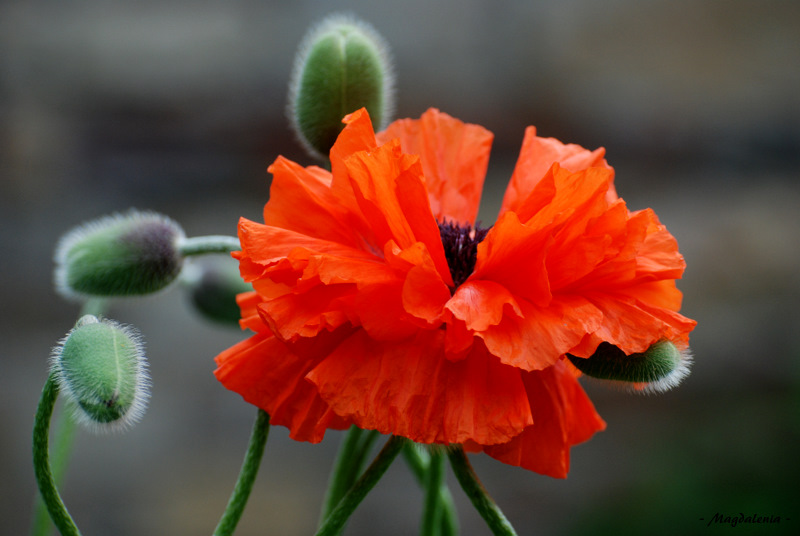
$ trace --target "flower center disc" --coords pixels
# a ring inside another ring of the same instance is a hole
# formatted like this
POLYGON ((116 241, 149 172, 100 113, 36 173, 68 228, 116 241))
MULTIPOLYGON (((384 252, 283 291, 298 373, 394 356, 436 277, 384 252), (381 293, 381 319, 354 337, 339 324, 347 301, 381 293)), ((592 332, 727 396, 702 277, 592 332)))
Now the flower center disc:
POLYGON ((488 232, 488 228, 484 229, 477 225, 473 228, 470 224, 462 226, 454 222, 437 222, 448 266, 455 286, 451 291, 455 291, 473 272, 477 258, 477 246, 484 239, 488 232))

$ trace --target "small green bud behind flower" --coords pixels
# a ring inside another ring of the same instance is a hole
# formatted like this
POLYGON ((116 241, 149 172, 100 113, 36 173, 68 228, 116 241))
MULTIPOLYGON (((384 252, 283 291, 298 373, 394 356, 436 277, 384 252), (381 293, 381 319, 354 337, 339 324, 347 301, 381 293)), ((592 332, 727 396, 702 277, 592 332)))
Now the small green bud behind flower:
POLYGON ((81 298, 89 296, 119 296, 140 295, 155 292, 169 285, 179 274, 183 265, 183 259, 178 246, 186 237, 178 224, 164 216, 150 212, 140 212, 132 210, 126 214, 109 216, 92 221, 75 228, 62 237, 56 249, 55 258, 55 281, 57 290, 66 298, 81 298))
POLYGON ((390 63, 388 48, 379 34, 370 25, 351 17, 333 15, 311 29, 300 45, 291 79, 288 112, 291 123, 302 143, 313 157, 325 159, 343 127, 342 118, 365 106, 377 131, 387 125, 394 106, 394 75, 390 63))
POLYGON ((125 429, 141 419, 147 405, 150 384, 141 336, 133 328, 105 319, 100 320, 92 315, 86 315, 79 319, 75 326, 54 349, 51 358, 51 369, 60 390, 71 403, 76 420, 94 431, 108 431, 125 429))
POLYGON ((194 263, 186 266, 181 278, 182 284, 188 290, 190 298, 196 310, 209 320, 223 324, 238 326, 241 315, 236 299, 239 294, 253 290, 252 286, 241 279, 238 268, 235 263, 230 263, 234 259, 226 258, 224 259, 205 260, 201 263, 194 263))
POLYGON ((688 350, 680 351, 671 341, 661 340, 650 346, 645 352, 626 355, 620 348, 605 342, 600 344, 594 354, 587 359, 567 354, 568 358, 573 365, 589 377, 611 381, 631 388, 635 391, 646 392, 663 392, 675 387, 688 375, 691 362, 691 356, 688 350))

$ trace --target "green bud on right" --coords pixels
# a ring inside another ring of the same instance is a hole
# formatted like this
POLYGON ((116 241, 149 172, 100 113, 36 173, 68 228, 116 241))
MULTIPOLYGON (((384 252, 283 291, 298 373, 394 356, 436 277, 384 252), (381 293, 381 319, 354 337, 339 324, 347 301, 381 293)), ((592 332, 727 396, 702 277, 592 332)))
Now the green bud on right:
POLYGON ((671 341, 661 340, 651 345, 646 351, 628 355, 616 346, 606 342, 601 343, 591 357, 584 358, 566 354, 569 361, 583 373, 590 377, 602 380, 607 380, 639 392, 663 392, 676 386, 688 375, 691 356, 688 349, 681 351, 671 341))
POLYGON ((300 46, 291 80, 288 111, 291 123, 301 142, 312 156, 324 160, 344 126, 342 120, 346 115, 365 107, 378 131, 387 125, 394 106, 394 75, 390 63, 388 49, 380 35, 366 23, 351 17, 335 15, 324 20, 307 34, 300 46))

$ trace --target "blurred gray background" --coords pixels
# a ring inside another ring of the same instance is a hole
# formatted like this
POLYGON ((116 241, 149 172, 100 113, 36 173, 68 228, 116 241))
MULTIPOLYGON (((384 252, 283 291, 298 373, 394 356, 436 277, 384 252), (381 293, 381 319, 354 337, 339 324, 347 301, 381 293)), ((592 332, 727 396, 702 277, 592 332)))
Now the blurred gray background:
MULTIPOLYGON (((189 235, 234 234, 239 216, 258 219, 270 186, 266 167, 279 154, 310 164, 295 143, 284 118, 286 88, 295 49, 309 25, 332 11, 349 11, 372 23, 392 45, 398 77, 398 117, 417 117, 430 105, 496 133, 481 218, 492 222, 527 124, 537 125, 540 133, 593 148, 604 145, 617 172, 617 189, 633 209, 653 207, 678 240, 686 260, 684 313, 700 322, 691 339, 697 363, 682 387, 662 396, 634 396, 590 384, 586 386, 609 429, 574 450, 570 478, 556 481, 477 455, 475 470, 522 535, 723 533, 732 527, 705 527, 715 513, 782 516, 780 525, 736 527, 742 533, 793 534, 800 523, 798 496, 800 429, 800 171, 800 2, 789 0, 621 0, 392 2, 346 1, 33 1, 0 3, 0 415, 0 534, 26 534, 35 492, 30 452, 32 420, 53 344, 75 323, 77 307, 58 298, 51 287, 52 249, 63 231, 86 220, 131 207, 161 211, 179 221, 189 235)), ((154 387, 145 420, 125 435, 96 437, 80 431, 62 494, 85 535, 210 534, 225 504, 241 462, 255 410, 215 382, 213 356, 247 334, 207 323, 194 313, 180 288, 115 305, 109 316, 137 326, 146 338, 154 387)), ((325 482, 342 435, 331 432, 321 445, 295 444, 281 427, 272 431, 258 483, 237 535, 305 535, 313 533, 325 482)), ((407 468, 399 461, 351 519, 346 535, 415 534, 423 499, 407 468)), ((489 533, 455 484, 464 536, 489 533)))

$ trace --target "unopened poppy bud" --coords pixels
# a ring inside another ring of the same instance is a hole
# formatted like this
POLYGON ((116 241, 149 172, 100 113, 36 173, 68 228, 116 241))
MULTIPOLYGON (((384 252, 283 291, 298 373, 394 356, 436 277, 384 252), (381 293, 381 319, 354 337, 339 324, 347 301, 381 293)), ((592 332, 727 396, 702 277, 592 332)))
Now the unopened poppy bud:
POLYGON ((57 290, 66 298, 80 298, 88 296, 116 296, 139 295, 155 292, 169 285, 180 273, 184 260, 178 246, 185 236, 179 225, 165 216, 149 212, 131 211, 127 214, 108 216, 83 224, 64 235, 57 246, 55 256, 55 281, 57 290))
POLYGON ((96 431, 125 429, 142 418, 149 396, 149 381, 141 336, 133 328, 105 319, 100 320, 90 314, 79 319, 75 326, 53 350, 51 361, 52 372, 60 390, 71 404, 77 421, 96 431))
POLYGON ((313 157, 324 159, 344 126, 341 120, 348 114, 365 106, 375 127, 385 128, 394 107, 394 75, 390 63, 388 48, 379 34, 370 25, 351 17, 333 15, 312 28, 301 43, 291 78, 288 109, 290 120, 301 142, 313 157))
POLYGON ((671 342, 663 340, 650 346, 645 352, 626 355, 620 348, 608 343, 601 343, 591 358, 582 358, 567 354, 568 358, 575 367, 588 376, 629 386, 637 391, 650 392, 663 392, 676 386, 688 375, 691 362, 691 356, 688 350, 681 351, 671 342))
POLYGON ((187 265, 182 276, 182 282, 188 290, 192 303, 198 312, 208 319, 219 323, 238 326, 241 315, 236 299, 238 294, 252 290, 252 286, 242 280, 238 268, 235 263, 225 262, 233 259, 218 259, 219 262, 210 261, 187 265))

